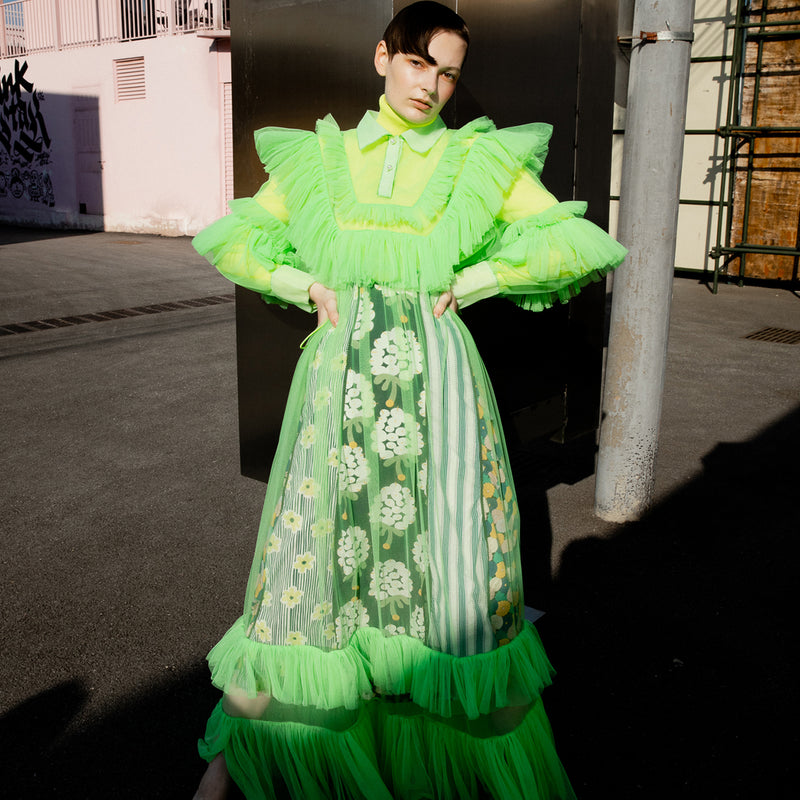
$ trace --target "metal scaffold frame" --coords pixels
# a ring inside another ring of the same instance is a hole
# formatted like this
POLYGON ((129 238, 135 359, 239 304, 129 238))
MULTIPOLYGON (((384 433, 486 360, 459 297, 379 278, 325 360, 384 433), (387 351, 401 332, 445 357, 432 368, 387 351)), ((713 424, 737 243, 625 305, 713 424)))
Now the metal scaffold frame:
MULTIPOLYGON (((714 261, 713 291, 717 291, 720 274, 728 275, 726 268, 732 260, 739 258, 738 282, 741 286, 745 279, 747 254, 764 254, 794 257, 792 284, 798 282, 798 264, 800 260, 800 217, 798 221, 798 237, 793 247, 761 244, 748 240, 754 172, 757 168, 756 142, 759 138, 775 137, 800 139, 800 126, 761 126, 755 124, 758 117, 759 93, 765 44, 771 41, 800 39, 800 17, 778 21, 769 21, 769 14, 796 12, 800 6, 788 8, 769 7, 769 0, 765 0, 756 8, 751 8, 751 0, 739 0, 734 22, 726 27, 734 31, 734 37, 726 125, 717 129, 716 133, 724 140, 721 177, 718 199, 718 214, 716 244, 708 254, 714 261), (733 243, 734 211, 736 175, 745 172, 741 241, 733 243), (749 125, 742 120, 742 102, 744 85, 747 80, 754 81, 752 107, 749 125), (745 58, 747 45, 752 42, 756 44, 757 51, 755 71, 749 69, 745 58), (746 159, 744 167, 740 163, 744 155, 746 159)), ((769 153, 770 158, 794 159, 797 163, 784 169, 800 170, 800 152, 769 153)))

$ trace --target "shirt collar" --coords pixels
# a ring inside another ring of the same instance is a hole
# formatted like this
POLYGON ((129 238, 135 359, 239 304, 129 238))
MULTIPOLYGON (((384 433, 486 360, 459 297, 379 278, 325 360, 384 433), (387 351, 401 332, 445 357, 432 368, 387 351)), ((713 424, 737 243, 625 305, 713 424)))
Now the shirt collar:
POLYGON ((361 150, 389 136, 398 135, 417 153, 422 154, 429 152, 446 130, 445 123, 437 116, 435 120, 422 126, 413 126, 394 111, 385 100, 385 96, 380 97, 380 112, 367 111, 356 128, 358 144, 361 150))

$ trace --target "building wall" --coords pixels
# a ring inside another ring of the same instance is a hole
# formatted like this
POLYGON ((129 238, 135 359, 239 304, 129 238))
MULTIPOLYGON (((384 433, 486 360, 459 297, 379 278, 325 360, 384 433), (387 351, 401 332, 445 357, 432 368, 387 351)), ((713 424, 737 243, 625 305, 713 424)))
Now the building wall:
POLYGON ((31 54, 0 60, 1 99, 0 116, 0 219, 11 223, 179 235, 193 234, 226 211, 223 109, 224 84, 230 82, 230 42, 189 34, 31 54), (114 60, 144 58, 144 98, 120 99, 115 96, 114 60))

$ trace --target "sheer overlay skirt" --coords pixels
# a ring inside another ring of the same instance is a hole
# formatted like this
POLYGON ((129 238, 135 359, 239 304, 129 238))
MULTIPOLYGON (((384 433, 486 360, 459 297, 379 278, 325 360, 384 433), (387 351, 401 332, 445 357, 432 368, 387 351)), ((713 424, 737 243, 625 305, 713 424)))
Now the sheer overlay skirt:
POLYGON ((200 753, 209 759, 224 750, 229 769, 247 797, 493 797, 513 798, 572 797, 538 696, 552 672, 535 630, 525 622, 519 559, 519 513, 499 419, 489 380, 468 331, 452 311, 436 320, 431 296, 371 286, 339 292, 339 325, 326 324, 313 334, 298 363, 270 479, 243 614, 209 655, 213 681, 225 694, 210 720, 200 753))

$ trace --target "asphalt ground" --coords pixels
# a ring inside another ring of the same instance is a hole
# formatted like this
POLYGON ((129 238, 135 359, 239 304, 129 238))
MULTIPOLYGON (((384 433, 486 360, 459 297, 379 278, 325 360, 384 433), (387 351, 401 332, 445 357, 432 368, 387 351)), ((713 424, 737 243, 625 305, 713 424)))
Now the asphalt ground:
MULTIPOLYGON (((0 326, 115 310, 152 307, 135 315, 0 336, 0 376, 3 404, 0 426, 0 583, 2 587, 0 712, 1 796, 9 798, 189 798, 203 769, 194 747, 218 694, 209 685, 204 656, 240 612, 264 487, 239 475, 236 418, 234 304, 226 301, 233 288, 192 251, 189 240, 110 233, 83 234, 0 227, 0 326), (218 298, 206 305, 151 307, 199 298, 218 298)), ((593 477, 539 491, 537 524, 551 541, 552 577, 540 630, 560 675, 545 697, 562 757, 580 798, 794 798, 798 780, 796 591, 800 519, 798 454, 800 450, 800 346, 744 339, 764 326, 800 330, 800 298, 784 288, 722 285, 716 297, 699 279, 676 277, 654 507, 641 521, 624 525, 606 524, 592 515, 593 477)))

